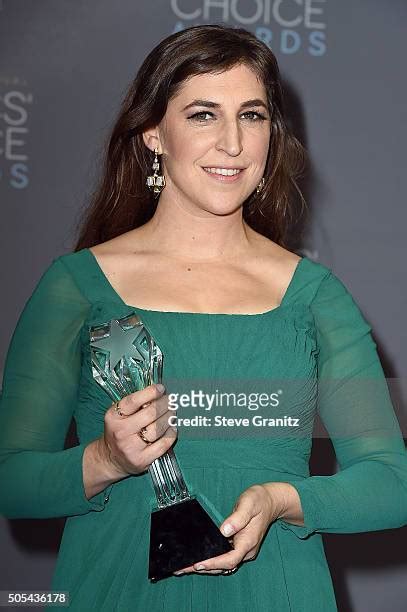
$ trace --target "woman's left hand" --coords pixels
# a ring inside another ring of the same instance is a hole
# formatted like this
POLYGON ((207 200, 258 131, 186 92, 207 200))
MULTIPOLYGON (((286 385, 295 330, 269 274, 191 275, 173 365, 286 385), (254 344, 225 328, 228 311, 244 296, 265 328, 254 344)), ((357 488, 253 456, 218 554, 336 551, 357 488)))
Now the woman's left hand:
POLYGON ((270 524, 280 516, 284 507, 284 498, 281 494, 281 488, 276 488, 276 494, 271 493, 272 489, 269 482, 268 488, 260 484, 256 484, 243 491, 234 506, 233 513, 229 515, 220 527, 221 532, 227 537, 233 538, 234 549, 227 553, 198 562, 175 573, 176 575, 197 572, 195 573, 221 574, 224 570, 236 568, 239 563, 255 559, 265 534, 270 524), (228 524, 232 527, 232 531, 227 531, 228 524))

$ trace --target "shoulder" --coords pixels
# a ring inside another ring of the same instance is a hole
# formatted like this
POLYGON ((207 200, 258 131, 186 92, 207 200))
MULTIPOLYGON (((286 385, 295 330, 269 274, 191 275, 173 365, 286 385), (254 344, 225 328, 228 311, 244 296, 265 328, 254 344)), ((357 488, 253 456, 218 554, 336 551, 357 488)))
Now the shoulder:
POLYGON ((65 279, 75 283, 80 279, 81 275, 85 274, 87 269, 86 263, 87 263, 89 255, 87 249, 82 249, 81 251, 69 252, 58 256, 54 258, 48 270, 56 276, 57 276, 61 279, 65 279))
POLYGON ((86 249, 96 261, 105 274, 110 280, 114 280, 120 270, 132 266, 132 269, 148 265, 148 257, 151 252, 151 241, 146 239, 143 226, 141 226, 107 241, 93 246, 86 249))
POLYGON ((293 278, 292 297, 297 296, 307 302, 318 316, 325 316, 331 318, 347 318, 348 321, 365 325, 366 323, 358 303, 351 291, 349 283, 334 272, 332 268, 304 254, 292 252, 274 243, 268 239, 264 239, 269 243, 265 248, 270 254, 270 261, 278 262, 273 269, 285 271, 286 277, 290 276, 293 278))
POLYGON ((62 313, 75 313, 88 308, 89 304, 83 293, 67 267, 64 263, 67 257, 66 255, 54 257, 42 271, 31 292, 26 299, 23 311, 25 316, 35 312, 37 317, 47 317, 49 321, 52 311, 59 312, 58 316, 62 322, 62 313))
POLYGON ((89 248, 96 256, 106 258, 115 256, 142 253, 149 244, 149 240, 146 236, 146 228, 147 224, 143 225, 104 242, 95 245, 89 248))
POLYGON ((364 314, 357 298, 350 289, 349 283, 345 280, 341 278, 330 269, 320 264, 315 264, 320 269, 326 272, 322 277, 314 296, 310 305, 319 328, 329 333, 332 337, 335 336, 344 340, 348 337, 365 336, 373 329, 364 314))
POLYGON ((69 252, 56 257, 45 272, 42 279, 42 283, 46 280, 48 284, 51 284, 62 293, 66 294, 68 300, 72 295, 77 299, 84 299, 89 302, 93 300, 94 287, 98 285, 99 277, 97 266, 95 266, 92 255, 89 249, 85 248, 78 251, 69 252))
POLYGON ((55 286, 62 285, 67 275, 69 276, 69 272, 64 264, 64 259, 65 255, 54 257, 42 271, 37 286, 45 287, 46 286, 55 286))
POLYGON ((330 273, 331 269, 298 251, 292 251, 276 243, 267 237, 251 229, 252 235, 252 239, 260 259, 264 261, 268 268, 272 268, 276 271, 294 272, 296 268, 304 262, 308 272, 312 272, 314 276, 322 278, 330 273))
MULTIPOLYGON (((269 239, 264 237, 260 242, 264 258, 267 268, 274 272, 284 274, 288 277, 292 277, 298 270, 298 279, 302 281, 298 285, 306 285, 311 284, 315 294, 322 283, 332 276, 336 278, 331 268, 299 251, 291 251, 275 243, 269 239)), ((308 292, 312 292, 310 286, 308 292)))
POLYGON ((326 300, 334 300, 340 298, 351 301, 355 301, 350 290, 350 284, 344 279, 334 272, 332 268, 328 267, 321 263, 307 258, 309 267, 314 270, 320 277, 320 282, 313 301, 316 303, 326 300))

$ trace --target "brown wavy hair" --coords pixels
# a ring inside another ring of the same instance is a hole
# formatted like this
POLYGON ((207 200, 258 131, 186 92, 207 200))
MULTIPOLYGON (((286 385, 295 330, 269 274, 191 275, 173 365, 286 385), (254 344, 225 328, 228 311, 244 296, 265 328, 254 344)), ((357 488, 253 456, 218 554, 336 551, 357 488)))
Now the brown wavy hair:
POLYGON ((305 167, 306 151, 286 125, 283 106, 283 91, 277 60, 270 49, 247 30, 212 24, 191 27, 168 36, 151 51, 142 64, 122 103, 118 117, 109 136, 104 155, 102 178, 92 194, 90 204, 82 216, 77 229, 79 237, 75 247, 76 251, 104 242, 144 224, 154 215, 158 201, 145 185, 146 177, 151 174, 154 153, 144 144, 142 133, 148 129, 156 127, 164 117, 169 100, 176 95, 186 79, 194 75, 223 72, 242 62, 252 69, 265 87, 271 120, 270 145, 264 173, 265 185, 259 194, 255 191, 243 202, 243 219, 255 230, 284 247, 291 223, 298 220, 306 204, 297 183, 305 167), (298 212, 298 202, 302 208, 298 212))

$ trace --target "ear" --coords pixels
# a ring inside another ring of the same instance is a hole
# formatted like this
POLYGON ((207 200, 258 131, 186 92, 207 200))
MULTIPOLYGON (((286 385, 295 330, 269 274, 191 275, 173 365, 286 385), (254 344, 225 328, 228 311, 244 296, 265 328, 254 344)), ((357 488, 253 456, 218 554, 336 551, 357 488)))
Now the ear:
POLYGON ((158 150, 158 154, 161 155, 162 153, 162 146, 160 136, 157 128, 154 128, 143 132, 143 140, 145 145, 153 152, 156 147, 158 150))

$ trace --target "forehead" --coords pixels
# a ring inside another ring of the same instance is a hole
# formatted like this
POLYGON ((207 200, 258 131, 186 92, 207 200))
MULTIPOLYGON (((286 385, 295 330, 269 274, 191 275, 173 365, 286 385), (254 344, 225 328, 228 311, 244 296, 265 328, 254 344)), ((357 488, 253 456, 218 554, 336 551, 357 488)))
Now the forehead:
POLYGON ((178 105, 179 104, 190 101, 189 98, 198 98, 211 100, 221 103, 226 100, 231 101, 235 100, 239 103, 248 99, 256 97, 261 97, 266 95, 264 85, 258 78, 254 71, 245 65, 237 65, 221 73, 214 74, 210 73, 192 76, 184 82, 172 102, 178 105))

